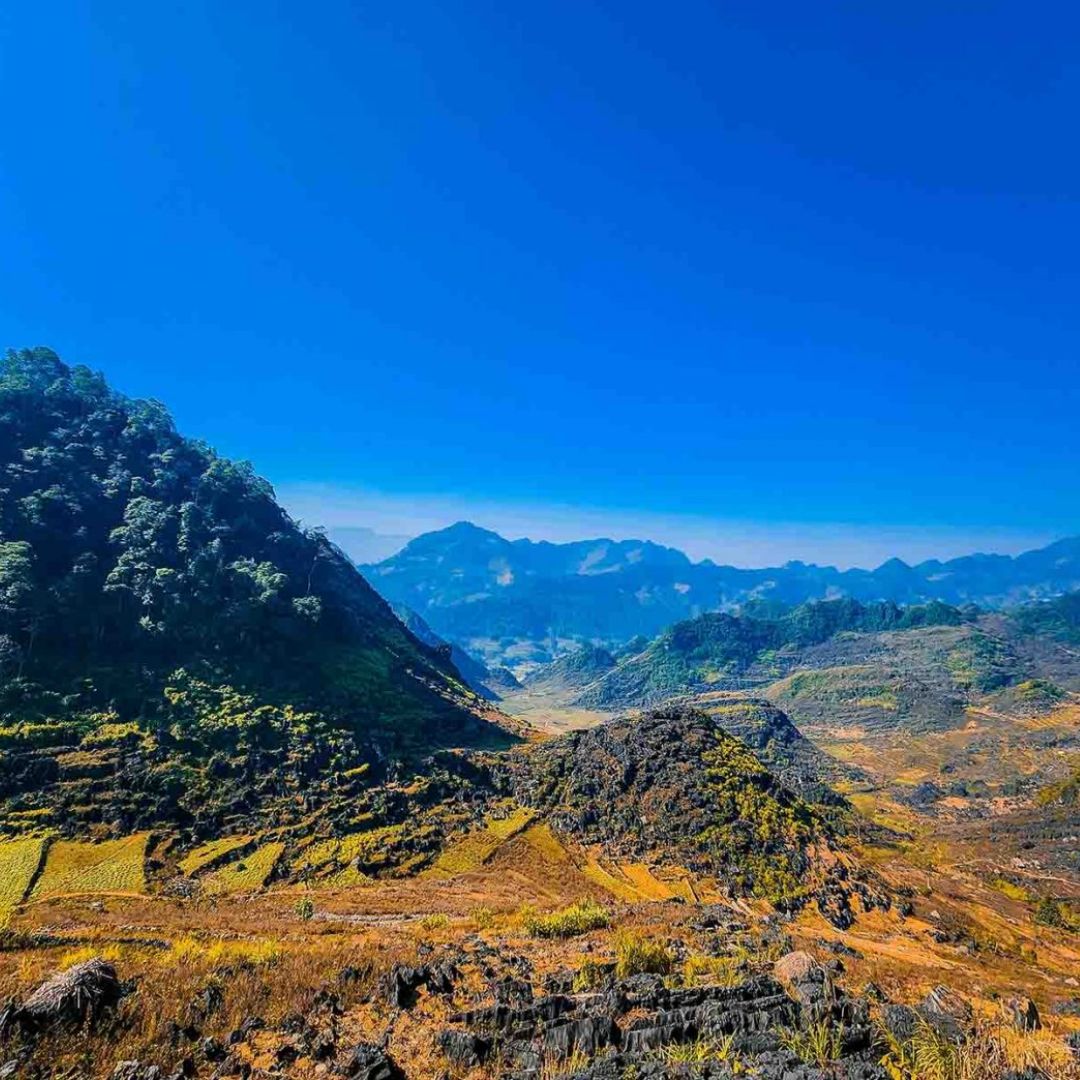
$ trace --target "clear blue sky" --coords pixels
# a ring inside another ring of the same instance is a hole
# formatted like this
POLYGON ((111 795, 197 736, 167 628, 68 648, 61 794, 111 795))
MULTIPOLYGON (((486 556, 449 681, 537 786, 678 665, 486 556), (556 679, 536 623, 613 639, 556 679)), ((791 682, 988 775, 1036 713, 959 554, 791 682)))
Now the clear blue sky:
POLYGON ((1069 3, 490 3, 486 1, 59 3, 5 5, 0 17, 0 91, 6 104, 0 182, 0 336, 7 345, 50 344, 68 359, 101 368, 120 389, 166 400, 184 430, 255 464, 306 517, 406 532, 464 512, 496 527, 556 536, 640 528, 748 563, 776 557, 761 537, 784 536, 788 554, 869 562, 908 536, 903 553, 1014 545, 1080 530, 1080 154, 1079 8, 1069 3))

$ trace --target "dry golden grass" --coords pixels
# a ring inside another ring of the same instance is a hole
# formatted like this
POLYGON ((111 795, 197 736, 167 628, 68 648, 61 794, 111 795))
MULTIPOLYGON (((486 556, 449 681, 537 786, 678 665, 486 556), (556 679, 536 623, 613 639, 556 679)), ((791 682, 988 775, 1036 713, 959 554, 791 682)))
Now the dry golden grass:
POLYGON ((250 835, 223 837, 195 848, 180 860, 178 867, 185 876, 192 876, 250 844, 255 838, 250 835))
POLYGON ((501 845, 526 829, 536 817, 536 811, 527 808, 518 807, 504 817, 489 819, 482 828, 447 846, 440 854, 430 869, 425 872, 427 876, 446 879, 478 869, 491 858, 501 845))
POLYGON ((638 890, 622 876, 617 876, 608 871, 598 860, 591 856, 582 868, 582 874, 591 882, 608 892, 617 899, 632 903, 643 899, 638 890))
POLYGON ((46 842, 45 837, 10 840, 0 843, 0 928, 6 925, 15 910, 23 900, 41 864, 46 842))
POLYGON ((32 892, 30 900, 34 902, 56 896, 88 894, 143 894, 146 890, 144 865, 149 833, 140 833, 125 838, 97 843, 74 841, 56 841, 50 845, 46 858, 45 867, 32 892))
POLYGON ((271 842, 261 846, 247 856, 210 872, 200 879, 202 892, 210 896, 215 896, 256 891, 263 887, 278 863, 285 846, 282 842, 271 842))

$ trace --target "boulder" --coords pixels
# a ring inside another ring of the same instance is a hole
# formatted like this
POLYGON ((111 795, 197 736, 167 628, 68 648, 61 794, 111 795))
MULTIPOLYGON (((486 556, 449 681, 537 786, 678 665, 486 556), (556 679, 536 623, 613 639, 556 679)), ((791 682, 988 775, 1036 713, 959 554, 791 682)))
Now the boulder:
POLYGON ((0 1038, 16 1028, 28 1035, 59 1027, 75 1028, 94 1024, 118 1004, 122 994, 120 981, 113 965, 99 958, 93 958, 57 974, 44 982, 20 1004, 8 1005, 0 1015, 0 1038))
POLYGON ((348 1080, 404 1080, 404 1075, 383 1048, 371 1043, 361 1043, 351 1053, 341 1071, 348 1080))
POLYGON ((971 1006, 963 996, 949 987, 939 985, 933 988, 916 1009, 924 1019, 942 1035, 947 1038, 959 1040, 965 1037, 971 1028, 973 1015, 971 1006))
POLYGON ((1002 1011, 1005 1018, 1013 1027, 1020 1031, 1033 1031, 1042 1027, 1039 1011, 1034 1001, 1026 997, 1018 997, 1008 999, 1002 1003, 1002 1011))

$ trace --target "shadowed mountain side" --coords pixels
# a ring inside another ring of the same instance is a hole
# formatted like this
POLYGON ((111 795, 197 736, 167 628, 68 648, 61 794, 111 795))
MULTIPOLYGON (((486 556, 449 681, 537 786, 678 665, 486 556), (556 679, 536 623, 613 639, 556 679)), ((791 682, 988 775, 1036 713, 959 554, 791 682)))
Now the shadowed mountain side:
POLYGON ((162 404, 125 398, 84 367, 68 368, 47 348, 8 354, 0 370, 0 813, 71 829, 98 821, 124 826, 268 814, 276 818, 311 814, 342 777, 386 774, 443 746, 507 744, 509 737, 461 684, 444 653, 423 644, 407 631, 347 558, 320 534, 301 530, 276 503, 272 489, 245 464, 222 459, 206 446, 180 436, 162 404))

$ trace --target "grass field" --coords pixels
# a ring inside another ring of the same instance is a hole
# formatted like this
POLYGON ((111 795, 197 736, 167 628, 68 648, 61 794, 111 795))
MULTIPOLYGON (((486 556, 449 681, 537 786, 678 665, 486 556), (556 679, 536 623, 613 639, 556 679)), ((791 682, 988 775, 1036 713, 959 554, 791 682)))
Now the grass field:
POLYGON ((30 899, 34 901, 58 896, 94 893, 113 893, 144 894, 146 890, 144 863, 150 833, 140 833, 126 838, 98 843, 71 841, 56 841, 49 847, 44 870, 34 888, 30 899))
POLYGON ((259 890, 265 883, 276 866, 286 846, 280 842, 271 842, 263 845, 244 858, 228 864, 207 874, 200 879, 204 894, 215 896, 259 890))
POLYGON ((192 876, 252 842, 254 837, 249 835, 223 837, 204 844, 188 853, 178 864, 180 871, 187 876, 192 876))
POLYGON ((526 808, 517 808, 506 817, 489 820, 484 827, 449 845, 439 856, 426 874, 432 877, 448 878, 479 868, 494 854, 501 844, 522 832, 532 823, 536 816, 536 812, 526 808))
POLYGON ((40 865, 46 842, 44 837, 5 841, 0 844, 0 928, 6 925, 15 909, 23 900, 40 865))

